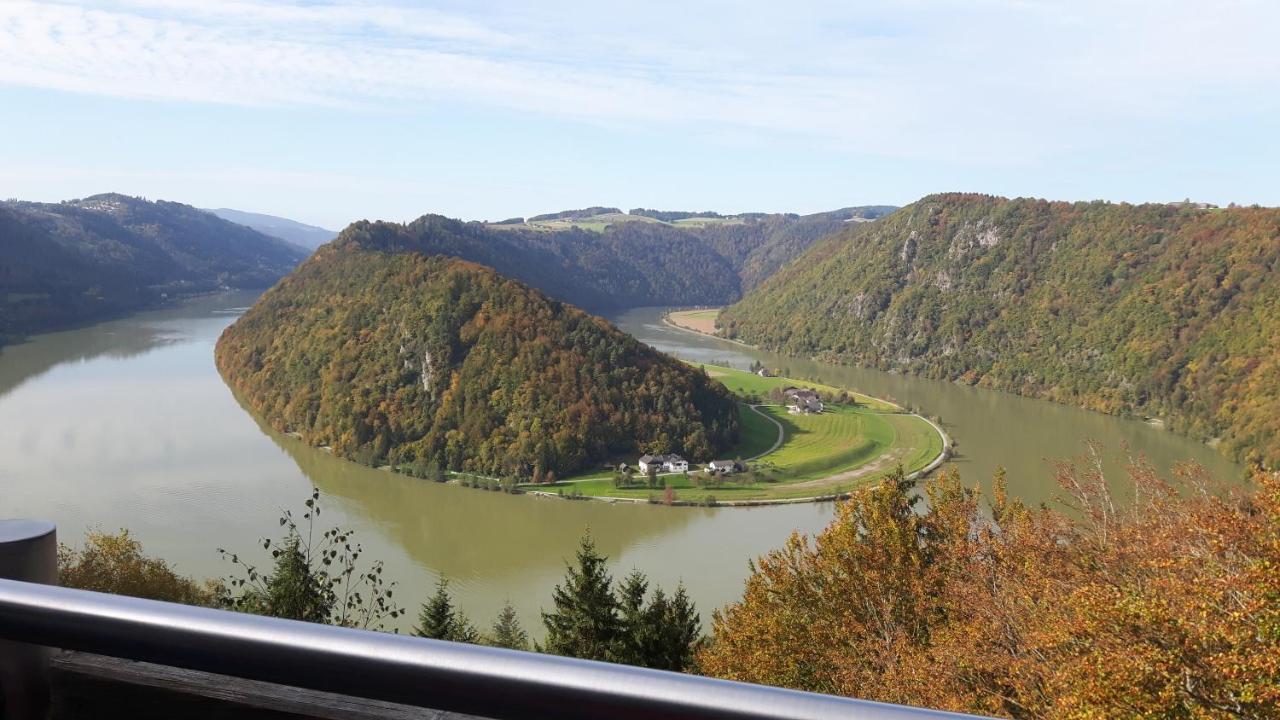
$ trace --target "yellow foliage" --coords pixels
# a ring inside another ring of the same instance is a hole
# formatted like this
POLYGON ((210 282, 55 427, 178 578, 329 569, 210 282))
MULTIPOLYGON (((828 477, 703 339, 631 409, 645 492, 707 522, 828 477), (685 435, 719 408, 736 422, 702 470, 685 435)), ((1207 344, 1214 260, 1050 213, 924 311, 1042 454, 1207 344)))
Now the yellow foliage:
POLYGON ((116 533, 90 532, 86 535, 84 547, 78 550, 64 544, 59 546, 58 559, 60 584, 66 587, 188 604, 206 605, 212 602, 212 594, 210 589, 178 574, 163 560, 144 555, 141 543, 125 529, 116 533))
POLYGON ((798 537, 758 561, 742 599, 714 616, 714 641, 697 657, 701 671, 716 676, 899 703, 1022 718, 1181 718, 1280 717, 1280 479, 1260 476, 1257 493, 1237 496, 1215 489, 1193 468, 1179 471, 1180 494, 1142 465, 1129 471, 1135 501, 1120 509, 1092 457, 1057 469, 1071 515, 1047 509, 1031 510, 1007 499, 1002 475, 988 512, 951 470, 927 482, 928 514, 913 512, 909 487, 889 479, 842 504, 833 523, 813 540, 798 537))

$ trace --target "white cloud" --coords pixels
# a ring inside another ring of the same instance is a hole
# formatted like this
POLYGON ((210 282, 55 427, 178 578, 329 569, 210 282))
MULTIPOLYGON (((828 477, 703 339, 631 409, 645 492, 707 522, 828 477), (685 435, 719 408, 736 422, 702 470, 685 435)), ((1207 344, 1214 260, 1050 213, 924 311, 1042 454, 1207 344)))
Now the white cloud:
POLYGON ((417 7, 369 3, 313 4, 273 3, 245 0, 220 0, 214 3, 203 0, 116 0, 111 4, 123 11, 148 11, 160 16, 184 20, 235 25, 242 28, 286 28, 293 34, 316 33, 344 36, 374 30, 394 36, 502 44, 509 43, 511 39, 468 18, 417 7))
POLYGON ((430 107, 461 102, 599 123, 718 126, 732 132, 783 133, 839 149, 878 154, 933 154, 969 160, 1016 162, 1030 155, 1061 154, 1186 113, 1256 113, 1275 108, 1280 92, 1280 54, 1274 45, 1280 6, 1267 2, 1172 2, 1152 6, 1119 2, 990 2, 742 3, 498 3, 468 2, 449 9, 349 0, 312 4, 258 0, 110 0, 99 2, 0 0, 0 83, 128 97, 234 104, 372 108, 430 107))

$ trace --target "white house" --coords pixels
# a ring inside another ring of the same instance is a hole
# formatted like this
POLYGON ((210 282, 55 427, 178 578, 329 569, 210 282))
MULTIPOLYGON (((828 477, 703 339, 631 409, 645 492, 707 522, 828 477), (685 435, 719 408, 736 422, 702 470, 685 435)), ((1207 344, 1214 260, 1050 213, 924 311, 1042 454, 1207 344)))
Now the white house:
POLYGON ((746 470, 745 465, 734 460, 717 460, 710 462, 707 466, 707 470, 712 473, 731 474, 746 470))
POLYGON ((782 391, 787 400, 787 406, 789 414, 815 414, 823 412, 824 406, 816 391, 809 389, 790 387, 782 391))
POLYGON ((652 467, 655 471, 660 469, 662 464, 661 456, 646 454, 639 457, 637 464, 639 469, 642 474, 648 474, 652 467))
POLYGON ((642 474, 648 474, 651 467, 656 472, 686 472, 688 468, 688 462, 677 454, 662 454, 656 455, 646 454, 640 457, 637 464, 642 474))

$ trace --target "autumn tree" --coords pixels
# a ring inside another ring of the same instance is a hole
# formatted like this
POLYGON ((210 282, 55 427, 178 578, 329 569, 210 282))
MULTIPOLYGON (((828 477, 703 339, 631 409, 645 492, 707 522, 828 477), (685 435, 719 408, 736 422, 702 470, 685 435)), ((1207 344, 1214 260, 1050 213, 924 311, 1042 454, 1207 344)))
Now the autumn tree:
POLYGON ((164 560, 146 555, 141 543, 125 529, 116 533, 88 532, 83 547, 78 549, 67 545, 60 545, 58 551, 58 569, 59 583, 66 587, 186 604, 205 605, 214 602, 210 589, 191 579, 180 575, 164 560))
POLYGON ((1003 473, 997 475, 988 507, 949 470, 924 484, 928 513, 916 506, 920 495, 898 477, 863 491, 841 505, 832 524, 812 540, 798 535, 755 565, 742 600, 715 614, 713 643, 697 655, 699 669, 715 676, 915 705, 1022 718, 1079 717, 1280 718, 1280 488, 1280 479, 1260 475, 1256 493, 1232 492, 1209 482, 1202 471, 1183 466, 1169 484, 1141 462, 1132 465, 1126 483, 1105 478, 1095 451, 1058 466, 1057 478, 1064 491, 1059 509, 1030 509, 1008 498, 1003 473))

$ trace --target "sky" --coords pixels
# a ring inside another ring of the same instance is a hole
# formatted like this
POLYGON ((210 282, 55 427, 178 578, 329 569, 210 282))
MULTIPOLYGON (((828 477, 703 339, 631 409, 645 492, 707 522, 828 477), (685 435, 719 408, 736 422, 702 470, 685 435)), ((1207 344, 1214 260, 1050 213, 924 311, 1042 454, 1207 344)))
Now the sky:
POLYGON ((108 191, 279 215, 336 229, 360 218, 407 221, 428 212, 489 221, 590 205, 692 210, 812 212, 862 204, 906 204, 932 192, 959 191, 1078 200, 1280 203, 1280 1, 938 0, 566 2, 337 0, 298 2, 258 0, 0 0, 0 196, 51 202, 108 191))

